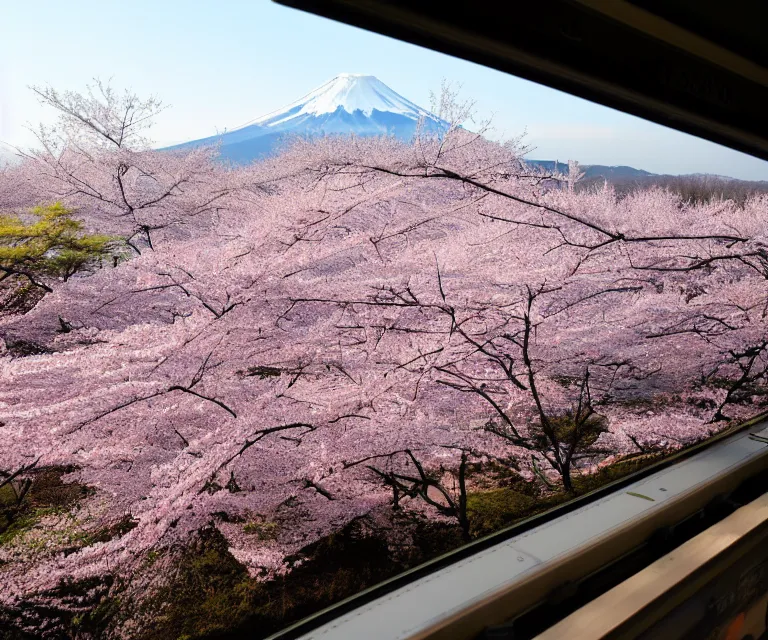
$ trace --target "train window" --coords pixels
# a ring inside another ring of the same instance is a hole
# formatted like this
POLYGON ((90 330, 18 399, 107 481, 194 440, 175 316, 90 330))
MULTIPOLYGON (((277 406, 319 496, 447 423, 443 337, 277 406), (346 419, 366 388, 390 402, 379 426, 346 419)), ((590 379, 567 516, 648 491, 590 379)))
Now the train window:
MULTIPOLYGON (((0 626, 15 638, 261 638, 455 550, 614 483, 763 413, 768 402, 768 336, 766 329, 768 166, 765 161, 489 68, 269 3, 132 3, 131 7, 85 0, 77 5, 16 3, 4 9, 0 40, 0 303, 0 626)), ((672 476, 658 487, 634 487, 620 494, 628 509, 647 510, 682 492, 672 476)), ((523 571, 533 566, 537 554, 514 550, 506 560, 523 571)))

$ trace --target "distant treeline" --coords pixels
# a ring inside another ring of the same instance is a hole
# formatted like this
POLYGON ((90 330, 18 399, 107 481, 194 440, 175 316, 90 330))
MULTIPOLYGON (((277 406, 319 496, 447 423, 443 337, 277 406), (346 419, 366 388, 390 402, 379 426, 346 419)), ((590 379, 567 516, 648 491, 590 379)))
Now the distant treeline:
POLYGON ((619 196, 623 196, 636 190, 656 186, 668 189, 680 195, 682 200, 696 204, 709 202, 713 200, 722 199, 732 200, 741 206, 751 196, 762 194, 768 194, 768 181, 746 181, 707 175, 673 176, 669 175, 649 175, 628 178, 596 176, 586 177, 577 184, 577 190, 589 189, 597 185, 602 185, 606 179, 615 189, 619 196))

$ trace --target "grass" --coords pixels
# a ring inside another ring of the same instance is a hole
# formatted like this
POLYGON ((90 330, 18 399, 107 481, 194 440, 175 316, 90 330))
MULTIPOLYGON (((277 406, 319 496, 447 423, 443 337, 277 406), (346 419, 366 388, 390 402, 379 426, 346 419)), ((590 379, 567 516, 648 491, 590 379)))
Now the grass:
POLYGON ((574 475, 572 479, 574 490, 572 494, 559 490, 547 492, 541 491, 540 486, 533 483, 516 482, 509 487, 469 493, 467 505, 471 532, 475 539, 490 534, 563 504, 577 497, 591 492, 609 483, 620 479, 655 463, 663 457, 661 453, 624 459, 600 469, 595 473, 584 475, 574 475))
POLYGON ((35 526, 44 516, 51 512, 45 509, 39 509, 37 510, 25 510, 23 513, 12 520, 5 519, 6 525, 0 534, 0 546, 4 546, 10 544, 20 536, 35 526))
MULTIPOLYGON (((32 475, 33 479, 31 488, 19 504, 14 489, 8 484, 0 492, 0 545, 10 544, 19 537, 29 531, 46 516, 65 514, 80 500, 92 492, 89 488, 76 483, 64 483, 61 477, 74 469, 61 467, 37 469, 32 475)), ((76 542, 77 535, 73 534, 72 542, 76 542)))
POLYGON ((241 623, 249 615, 258 610, 264 590, 263 586, 251 578, 245 568, 228 552, 226 540, 214 527, 203 531, 195 542, 180 555, 174 568, 174 575, 167 585, 160 589, 144 607, 151 613, 155 612, 156 616, 151 630, 144 636, 145 640, 159 640, 167 638, 186 640, 216 636, 241 623))
POLYGON ((271 521, 253 521, 245 524, 243 528, 244 533, 254 535, 260 540, 271 540, 276 538, 279 530, 279 526, 278 523, 271 521))
POLYGON ((535 497, 514 491, 514 490, 503 488, 469 494, 467 501, 467 510, 470 521, 470 531, 472 536, 476 538, 489 534, 511 525, 535 512, 537 502, 535 497))

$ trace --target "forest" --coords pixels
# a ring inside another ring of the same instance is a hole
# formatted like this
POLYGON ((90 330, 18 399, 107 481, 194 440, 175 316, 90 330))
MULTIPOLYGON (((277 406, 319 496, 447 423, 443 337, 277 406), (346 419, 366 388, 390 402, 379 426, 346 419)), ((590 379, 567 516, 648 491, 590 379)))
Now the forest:
POLYGON ((163 104, 97 83, 85 94, 38 87, 37 96, 59 114, 57 125, 37 130, 39 145, 0 173, 0 625, 9 638, 142 638, 259 637, 407 568, 561 502, 761 412, 766 403, 768 293, 768 193, 688 198, 677 189, 654 185, 618 191, 605 182, 579 186, 579 163, 570 162, 567 173, 548 173, 526 164, 524 138, 496 142, 463 127, 472 105, 444 94, 437 114, 452 124, 446 132, 420 132, 410 145, 388 137, 333 136, 288 140, 279 154, 243 167, 220 162, 215 146, 172 152, 151 149, 148 129, 163 104))

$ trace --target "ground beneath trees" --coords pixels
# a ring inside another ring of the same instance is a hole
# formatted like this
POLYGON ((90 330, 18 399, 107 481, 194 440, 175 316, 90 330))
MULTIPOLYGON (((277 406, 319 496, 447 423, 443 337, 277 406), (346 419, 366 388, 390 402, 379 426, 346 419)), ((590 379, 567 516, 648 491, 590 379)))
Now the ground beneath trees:
MULTIPOLYGON (((128 581, 105 574, 102 578, 72 581, 10 609, 0 609, 3 640, 109 638, 121 633, 140 640, 231 638, 263 638, 303 618, 462 545, 459 527, 387 508, 352 521, 341 530, 310 545, 290 560, 296 567, 285 576, 265 582, 257 580, 229 553, 227 541, 214 525, 199 530, 188 545, 147 553, 138 572, 128 581)), ((96 530, 89 528, 84 506, 97 498, 89 487, 61 480, 72 468, 46 468, 34 470, 32 487, 20 503, 8 484, 0 493, 0 565, 14 563, 21 555, 30 560, 40 553, 68 553, 123 535, 135 525, 129 518, 96 530)), ((470 493, 468 500, 472 537, 476 539, 548 510, 574 497, 560 492, 546 492, 541 485, 509 474, 505 477, 492 474, 475 478, 476 484, 490 487, 470 493)), ((577 497, 656 462, 662 454, 634 456, 575 479, 577 497)))

